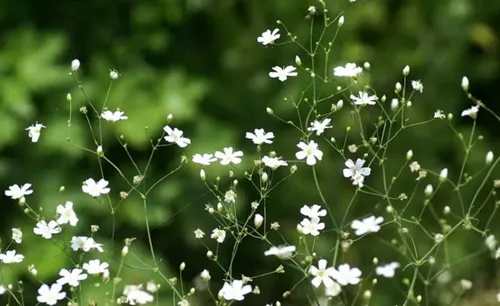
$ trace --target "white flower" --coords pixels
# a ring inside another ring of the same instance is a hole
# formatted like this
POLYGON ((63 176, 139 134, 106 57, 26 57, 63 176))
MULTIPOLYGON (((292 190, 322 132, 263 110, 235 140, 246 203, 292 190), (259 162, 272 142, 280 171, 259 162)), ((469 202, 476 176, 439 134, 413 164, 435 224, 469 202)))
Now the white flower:
POLYGON ((440 233, 436 233, 434 236, 434 240, 436 244, 437 244, 441 243, 444 239, 444 235, 440 233))
POLYGON ((326 212, 327 213, 325 209, 321 209, 321 206, 316 204, 315 204, 311 206, 304 205, 300 210, 300 213, 303 215, 308 217, 312 219, 318 219, 321 217, 322 217, 326 216, 326 212))
POLYGON ((114 112, 107 110, 101 114, 101 118, 107 121, 115 122, 128 119, 128 117, 126 116, 124 116, 124 112, 118 110, 114 112))
POLYGON ((176 304, 179 306, 190 306, 190 303, 187 301, 189 300, 183 299, 181 301, 176 304))
POLYGON ((169 142, 170 143, 176 143, 179 147, 183 148, 188 146, 191 142, 191 140, 187 138, 183 137, 183 131, 179 130, 180 129, 175 128, 172 130, 168 125, 164 127, 164 130, 168 135, 164 137, 165 141, 169 142))
POLYGON ((58 302, 58 300, 62 300, 66 297, 66 293, 65 292, 61 292, 62 288, 62 286, 56 283, 54 283, 49 287, 48 285, 44 284, 38 289, 38 293, 37 300, 40 303, 44 303, 48 305, 56 305, 58 302))
POLYGON ((56 211, 58 215, 59 213, 59 217, 56 221, 60 224, 65 224, 70 223, 71 226, 76 226, 78 219, 73 209, 73 203, 69 201, 67 201, 64 206, 61 204, 57 206, 56 211))
POLYGON ((349 284, 351 285, 355 285, 359 283, 360 281, 361 271, 357 268, 352 268, 352 270, 348 264, 343 264, 338 267, 338 271, 337 269, 333 269, 332 274, 332 278, 336 280, 340 285, 344 286, 349 284))
POLYGON ((192 158, 192 160, 193 162, 201 165, 208 166, 213 162, 215 162, 217 159, 212 155, 214 154, 202 154, 204 155, 199 154, 195 154, 192 158))
POLYGON ((461 286, 463 290, 467 290, 471 289, 472 285, 472 282, 471 281, 466 279, 462 279, 460 282, 461 286))
POLYGON ((271 30, 267 30, 261 34, 261 36, 257 38, 257 41, 263 45, 273 44, 275 40, 279 39, 280 38, 279 29, 275 28, 271 33, 271 30))
POLYGON ((420 166, 418 162, 414 161, 411 163, 410 163, 409 167, 411 172, 415 172, 420 170, 420 166))
POLYGON ((37 123, 35 125, 31 125, 31 126, 25 129, 26 130, 28 131, 28 136, 30 137, 32 142, 34 143, 38 142, 41 133, 41 129, 44 128, 46 128, 47 127, 41 124, 37 123))
POLYGON ((114 69, 110 70, 110 71, 109 75, 112 80, 115 80, 119 78, 120 74, 114 69))
POLYGON ((395 273, 395 270, 400 267, 400 264, 397 262, 394 262, 387 264, 376 267, 376 271, 375 269, 376 274, 387 278, 390 278, 394 277, 395 273))
POLYGON ((467 116, 473 117, 474 118, 476 116, 479 109, 479 106, 472 106, 471 108, 464 110, 461 114, 462 117, 467 116))
POLYGON ((71 240, 71 247, 73 251, 77 251, 80 249, 84 251, 84 252, 88 252, 93 249, 97 249, 98 251, 102 253, 103 251, 102 244, 96 242, 92 237, 78 236, 73 236, 71 240))
POLYGON ((129 286, 125 286, 124 291, 123 293, 127 300, 127 302, 131 305, 137 305, 135 304, 143 305, 154 301, 154 296, 149 293, 143 290, 140 286, 132 285, 127 285, 129 286))
POLYGON ((411 85, 414 90, 419 92, 422 93, 423 91, 423 85, 420 80, 415 80, 411 82, 411 85))
POLYGON ((265 132, 264 129, 256 129, 255 128, 254 133, 248 132, 246 134, 246 138, 252 140, 254 144, 260 145, 265 143, 267 144, 271 144, 274 137, 274 134, 271 132, 265 132))
POLYGON ((309 269, 309 273, 314 276, 314 277, 311 282, 314 287, 318 288, 322 283, 327 287, 333 286, 334 281, 332 277, 334 271, 334 267, 327 267, 328 262, 324 259, 322 259, 318 261, 318 267, 316 267, 312 265, 309 269))
POLYGON ((200 274, 201 278, 206 281, 210 280, 211 278, 211 276, 208 270, 204 269, 200 274))
POLYGON ((12 228, 12 240, 19 244, 22 242, 23 234, 23 233, 20 229, 16 228, 12 228))
POLYGON ((346 67, 341 66, 335 67, 334 70, 334 76, 341 77, 348 77, 352 78, 356 77, 363 72, 362 68, 353 63, 348 63, 344 66, 346 67))
POLYGON ((290 245, 292 246, 284 246, 272 247, 268 250, 264 252, 265 257, 266 256, 275 256, 281 259, 287 259, 291 257, 296 250, 296 246, 290 245))
POLYGON ((445 117, 444 113, 443 112, 443 111, 438 109, 434 114, 434 118, 437 119, 444 119, 445 117))
POLYGON ((379 217, 371 216, 366 218, 365 218, 360 221, 358 220, 354 220, 351 225, 351 228, 355 230, 355 235, 360 236, 369 233, 374 233, 379 231, 381 227, 380 228, 380 224, 384 221, 384 217, 379 217))
POLYGON ((82 191, 94 197, 98 197, 98 196, 107 194, 110 192, 110 188, 107 188, 109 182, 103 179, 100 179, 97 183, 94 179, 90 178, 86 180, 82 186, 82 191))
POLYGON ((14 250, 9 250, 4 253, 0 254, 0 262, 1 260, 4 264, 21 263, 24 259, 24 255, 20 254, 16 254, 16 251, 14 250))
POLYGON ((52 220, 48 223, 44 220, 42 220, 37 223, 35 228, 33 229, 34 233, 41 236, 46 239, 51 239, 53 234, 57 234, 61 232, 61 229, 56 221, 52 220))
POLYGON ((311 220, 306 218, 301 221, 300 226, 302 230, 302 233, 306 235, 318 236, 320 233, 319 231, 324 229, 325 228, 325 224, 319 221, 321 220, 317 219, 313 219, 311 220))
POLYGON ((196 240, 197 239, 202 239, 205 235, 205 233, 200 229, 196 229, 194 232, 196 240))
POLYGON ((225 152, 216 151, 214 156, 220 160, 221 165, 227 165, 231 163, 233 164, 237 164, 241 163, 242 159, 240 158, 244 155, 242 151, 238 151, 234 152, 232 147, 226 147, 222 150, 225 152))
POLYGON ((300 160, 305 159, 306 159, 306 164, 310 166, 311 166, 316 164, 316 160, 322 160, 323 154, 323 152, 319 150, 318 145, 317 143, 311 140, 308 144, 301 142, 296 146, 302 150, 303 151, 300 151, 295 154, 296 158, 300 160))
POLYGON ((67 284, 70 286, 75 287, 79 286, 80 281, 86 279, 88 275, 84 273, 82 269, 74 268, 76 269, 74 269, 70 271, 66 269, 61 269, 59 275, 62 277, 57 280, 57 284, 63 285, 67 284))
POLYGON ((78 59, 74 59, 71 63, 71 70, 73 71, 77 71, 79 69, 80 65, 80 61, 78 59))
POLYGON ((109 265, 106 261, 101 263, 99 259, 94 259, 96 260, 91 260, 87 263, 84 263, 82 267, 85 270, 90 274, 93 275, 103 274, 103 276, 109 275, 109 265))
POLYGON ((240 301, 244 300, 244 296, 252 291, 252 289, 250 285, 244 285, 242 280, 234 280, 230 283, 232 284, 225 282, 222 288, 219 292, 219 296, 221 296, 226 300, 230 301, 231 300, 235 300, 240 301))
POLYGON ((337 282, 333 282, 333 284, 329 286, 325 287, 325 295, 329 297, 333 297, 338 295, 341 291, 341 287, 337 282))
POLYGON ((218 243, 223 243, 225 239, 226 235, 226 231, 219 229, 214 229, 212 232, 211 237, 212 239, 216 239, 218 243))
POLYGON ((16 184, 9 187, 9 188, 10 189, 5 191, 5 195, 10 197, 15 200, 15 199, 19 199, 27 195, 33 194, 33 190, 30 190, 31 184, 27 183, 28 184, 25 184, 20 187, 20 186, 16 184))
POLYGON ((0 286, 0 295, 2 295, 6 293, 7 292, 7 288, 5 286, 1 285, 0 286))
POLYGON ((363 187, 364 179, 365 177, 370 175, 371 171, 372 170, 368 167, 363 167, 365 160, 357 158, 356 163, 355 163, 350 159, 348 159, 345 163, 346 169, 343 169, 343 173, 344 177, 349 178, 353 181, 353 185, 361 187, 363 187))
POLYGON ((290 66, 282 67, 276 66, 271 69, 274 71, 269 72, 269 76, 272 78, 277 78, 281 81, 284 82, 288 77, 297 76, 296 68, 294 66, 290 66))
POLYGON ((319 136, 324 133, 324 130, 328 128, 332 128, 333 127, 329 125, 332 119, 328 118, 323 119, 321 122, 316 120, 311 123, 311 127, 310 127, 306 130, 311 131, 315 131, 317 136, 319 136))
POLYGON ((493 251, 494 250, 495 250, 497 243, 497 241, 494 235, 489 235, 485 240, 485 244, 489 250, 493 251))
POLYGON ((360 95, 358 97, 351 95, 350 97, 354 102, 355 105, 375 105, 378 99, 375 95, 369 96, 368 93, 363 92, 359 91, 358 95, 360 95))
POLYGON ((283 161, 280 157, 275 157, 263 156, 261 160, 264 164, 266 166, 274 170, 281 166, 288 166, 287 162, 283 161))

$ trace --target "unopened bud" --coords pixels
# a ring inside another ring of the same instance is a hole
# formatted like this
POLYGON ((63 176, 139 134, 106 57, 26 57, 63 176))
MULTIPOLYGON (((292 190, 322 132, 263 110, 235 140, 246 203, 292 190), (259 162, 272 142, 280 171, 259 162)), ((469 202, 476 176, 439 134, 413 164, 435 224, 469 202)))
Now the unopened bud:
POLYGON ((259 214, 255 214, 254 219, 254 224, 256 229, 258 229, 262 224, 264 220, 263 216, 259 214))
POLYGON ((462 79, 461 84, 462 89, 467 92, 469 88, 469 81, 467 77, 465 75, 462 79))
POLYGON ((407 65, 406 65, 403 70, 403 74, 404 76, 408 76, 410 71, 410 67, 407 65))

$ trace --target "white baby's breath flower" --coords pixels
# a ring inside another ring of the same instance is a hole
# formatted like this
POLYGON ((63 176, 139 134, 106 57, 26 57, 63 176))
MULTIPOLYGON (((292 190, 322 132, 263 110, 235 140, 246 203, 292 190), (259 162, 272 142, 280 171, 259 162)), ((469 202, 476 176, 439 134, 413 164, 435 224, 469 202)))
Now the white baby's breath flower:
POLYGON ((275 157, 263 156, 261 160, 264 164, 265 166, 270 168, 274 170, 281 166, 288 166, 287 162, 283 161, 280 157, 275 157))
POLYGON ((418 162, 416 161, 412 161, 414 162, 410 163, 409 167, 411 172, 415 172, 420 170, 421 167, 420 166, 418 162))
POLYGON ((200 229, 196 229, 194 232, 196 240, 197 239, 202 239, 204 237, 205 233, 200 229))
POLYGON ((168 134, 163 138, 168 142, 177 144, 179 147, 184 148, 188 146, 191 142, 192 141, 188 138, 183 137, 183 131, 180 130, 176 128, 173 129, 167 125, 167 126, 164 127, 164 131, 168 134))
POLYGON ((234 164, 238 164, 242 161, 241 157, 243 157, 243 153, 242 151, 238 151, 234 152, 232 147, 225 147, 224 149, 223 147, 223 152, 218 151, 214 154, 216 158, 220 159, 220 164, 223 165, 234 164))
POLYGON ((39 235, 46 239, 51 239, 53 235, 57 234, 61 232, 61 229, 59 225, 56 221, 52 220, 47 223, 45 220, 40 220, 36 225, 36 226, 33 231, 37 235, 39 235))
POLYGON ((267 45, 272 44, 278 39, 280 38, 279 29, 278 30, 277 28, 272 31, 271 30, 267 30, 261 34, 262 35, 257 38, 257 41, 263 45, 267 45))
POLYGON ((323 152, 319 150, 318 145, 317 143, 311 140, 308 144, 301 142, 296 146, 303 151, 296 152, 296 158, 300 160, 305 159, 306 159, 306 164, 310 166, 312 166, 316 164, 317 160, 322 160, 323 154, 323 152))
POLYGON ((54 283, 49 287, 48 285, 44 284, 38 289, 38 293, 37 300, 40 303, 44 303, 48 305, 57 305, 59 300, 63 300, 66 296, 66 292, 62 291, 62 287, 59 283, 54 283))
POLYGON ((373 95, 371 96, 367 93, 360 91, 359 90, 358 96, 351 95, 350 97, 353 101, 355 105, 375 105, 377 100, 378 100, 377 96, 373 95))
POLYGON ((354 220, 351 225, 351 228, 355 230, 355 234, 358 236, 361 236, 368 233, 374 233, 379 231, 381 227, 380 224, 384 221, 384 217, 379 217, 371 216, 360 220, 354 220))
POLYGON ((318 219, 321 217, 322 217, 326 216, 326 212, 327 213, 325 209, 321 209, 321 206, 316 204, 315 204, 311 206, 304 205, 300 210, 300 213, 303 215, 312 219, 318 219))
POLYGON ((21 263, 24 259, 24 255, 16 253, 16 250, 10 250, 3 253, 1 253, 0 256, 0 261, 6 264, 21 263))
POLYGON ((204 155, 199 154, 195 154, 192 158, 192 161, 195 163, 205 166, 209 166, 211 163, 216 161, 218 159, 216 158, 215 158, 213 154, 202 154, 204 155))
POLYGON ((423 91, 423 85, 420 80, 415 80, 411 82, 412 88, 416 91, 422 93, 423 91))
POLYGON ((444 113, 443 112, 443 111, 438 109, 434 114, 434 118, 437 119, 444 119, 445 117, 444 113))
POLYGON ((28 136, 32 139, 30 140, 34 143, 38 142, 41 133, 41 129, 44 128, 46 128, 47 127, 39 123, 35 123, 35 124, 30 126, 27 128, 26 129, 28 132, 28 136))
POLYGON ((270 144, 274 141, 271 140, 274 138, 274 134, 271 132, 265 132, 264 129, 256 129, 255 128, 254 133, 248 132, 246 134, 246 138, 252 140, 254 144, 259 145, 266 143, 264 144, 270 144))
POLYGON ((18 228, 12 228, 12 240, 16 242, 18 244, 20 244, 22 241, 23 236, 23 232, 18 228))
POLYGON ((311 123, 311 127, 308 127, 308 131, 316 132, 316 136, 319 136, 324 133, 324 130, 328 128, 333 128, 331 127, 333 126, 329 125, 332 119, 328 118, 323 119, 325 120, 319 121, 316 120, 311 123))
POLYGON ((233 300, 240 301, 244 300, 244 296, 252 291, 252 289, 250 285, 244 285, 243 281, 241 280, 233 280, 231 283, 225 282, 221 290, 220 290, 218 295, 229 301, 233 300))
POLYGON ((117 70, 113 69, 111 71, 110 69, 109 77, 113 80, 114 80, 118 79, 120 75, 117 70))
POLYGON ((339 77, 347 77, 352 78, 356 77, 363 72, 362 68, 357 66, 355 63, 348 63, 344 66, 339 66, 334 68, 334 76, 339 77))
POLYGON ((364 183, 364 179, 365 177, 370 175, 372 170, 368 167, 363 167, 365 162, 365 160, 361 159, 358 158, 355 163, 350 159, 349 159, 345 162, 345 166, 348 168, 343 169, 343 174, 345 178, 350 178, 355 186, 362 187, 363 187, 364 183))
POLYGON ((100 179, 97 183, 94 179, 90 178, 86 180, 82 186, 82 191, 92 196, 93 197, 99 197, 100 195, 104 195, 109 193, 111 189, 107 187, 109 183, 109 182, 103 179, 100 179))
POLYGON ((9 189, 5 191, 5 195, 10 197, 13 199, 18 199, 22 198, 27 195, 33 194, 33 190, 30 190, 31 186, 31 184, 27 183, 20 186, 16 184, 15 184, 9 187, 9 189))
POLYGON ((57 280, 57 284, 63 285, 67 284, 72 287, 78 287, 81 281, 86 279, 88 275, 84 273, 82 269, 75 268, 70 271, 66 269, 61 269, 59 275, 62 277, 57 280))
POLYGON ((332 278, 338 282, 341 286, 344 286, 349 284, 352 285, 356 285, 361 281, 360 277, 362 273, 359 269, 355 267, 351 268, 348 264, 342 264, 336 269, 334 268, 331 274, 332 274, 332 278))
POLYGON ((314 236, 318 236, 319 235, 321 230, 325 229, 325 224, 319 221, 321 220, 317 219, 311 219, 305 218, 301 221, 300 226, 303 234, 308 235, 314 236))
POLYGON ((287 259, 291 257, 296 250, 296 247, 292 245, 289 246, 284 246, 272 247, 268 250, 264 252, 265 257, 266 256, 275 256, 281 259, 287 259))
POLYGON ((226 231, 224 230, 218 229, 214 229, 210 237, 213 239, 217 240, 218 243, 223 243, 225 239, 226 235, 226 231))
POLYGON ((102 262, 98 259, 95 259, 83 264, 82 268, 88 272, 88 274, 94 275, 98 275, 101 274, 104 276, 109 275, 109 264, 106 262, 102 262))
POLYGON ((77 71, 79 69, 80 65, 80 61, 78 59, 74 59, 73 61, 72 59, 71 66, 71 70, 73 71, 77 71))
POLYGON ((393 262, 391 263, 382 265, 377 267, 375 271, 377 275, 384 276, 382 277, 390 278, 394 277, 395 273, 395 270, 400 267, 400 264, 397 262, 393 262))
POLYGON ((76 214, 73 209, 73 202, 67 201, 64 206, 61 204, 57 206, 56 211, 59 216, 59 218, 55 221, 60 224, 65 224, 69 223, 72 226, 76 226, 78 219, 76 214))
POLYGON ((105 110, 101 115, 101 118, 107 121, 115 122, 128 119, 128 117, 124 115, 124 112, 119 110, 113 112, 109 110, 105 110))
POLYGON ((471 116, 469 117, 475 118, 477 115, 479 108, 479 106, 472 106, 471 108, 464 110, 461 114, 462 117, 467 116, 471 116))
POLYGON ((277 78, 282 82, 286 81, 288 77, 292 77, 297 76, 296 68, 294 66, 290 66, 282 67, 276 66, 271 69, 274 71, 269 72, 269 76, 272 78, 277 78))
POLYGON ((334 267, 327 267, 328 262, 324 259, 320 259, 318 262, 318 266, 311 265, 309 269, 309 273, 314 277, 311 281, 312 285, 317 288, 322 284, 324 284, 326 288, 327 287, 333 286, 334 282, 335 283, 333 279, 332 279, 334 271, 334 267))

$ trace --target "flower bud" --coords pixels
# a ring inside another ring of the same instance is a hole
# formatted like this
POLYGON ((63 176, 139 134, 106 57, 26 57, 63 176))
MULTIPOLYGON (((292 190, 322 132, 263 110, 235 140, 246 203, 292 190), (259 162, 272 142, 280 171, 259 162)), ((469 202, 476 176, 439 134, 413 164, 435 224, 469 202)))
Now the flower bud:
POLYGON ((295 62, 297 66, 301 67, 302 65, 302 63, 300 57, 297 55, 295 58, 295 62))
POLYGON ((424 193, 427 197, 431 196, 433 192, 433 186, 430 184, 428 184, 425 188, 424 193))
POLYGON ((345 20, 343 14, 341 17, 340 15, 338 22, 338 26, 341 27, 344 23, 345 20))
POLYGON ((364 69, 366 70, 370 70, 371 66, 372 65, 368 62, 365 62, 363 65, 364 69))
POLYGON ((391 100, 391 109, 392 111, 396 111, 397 110, 399 105, 399 101, 398 100, 394 98, 394 99, 391 100))
POLYGON ((490 165, 492 162, 494 158, 494 155, 492 151, 490 151, 486 154, 485 163, 486 161, 486 165, 490 165))
POLYGON ((465 75, 462 79, 461 84, 462 89, 467 92, 469 88, 469 81, 467 77, 465 75))
POLYGON ((267 107, 266 110, 267 113, 271 115, 273 114, 273 110, 271 108, 267 107))
POLYGON ((413 155, 413 151, 411 150, 409 150, 406 155, 406 158, 408 161, 412 159, 413 155))
POLYGON ((128 254, 129 250, 129 247, 128 246, 124 246, 122 249, 121 254, 122 257, 124 257, 128 254))
POLYGON ((200 176, 201 180, 205 181, 206 179, 206 175, 204 169, 201 169, 200 172, 200 176))
POLYGON ((262 224, 264 220, 263 216, 259 214, 255 214, 254 219, 254 224, 256 229, 258 229, 262 224))
POLYGON ((79 69, 80 65, 80 61, 78 59, 74 59, 71 63, 71 70, 73 71, 77 71, 79 69))
POLYGON ((179 271, 184 271, 184 270, 186 266, 185 262, 182 262, 180 265, 179 269, 181 270, 179 271))
POLYGON ((395 86, 395 92, 397 93, 401 92, 402 88, 402 87, 401 83, 397 82, 395 86))
POLYGON ((410 71, 410 67, 407 65, 406 65, 403 70, 403 74, 404 76, 408 76, 408 75, 410 71))
POLYGON ((446 180, 448 176, 448 170, 449 169, 445 168, 441 170, 439 177, 440 181, 442 182, 446 181, 446 180))

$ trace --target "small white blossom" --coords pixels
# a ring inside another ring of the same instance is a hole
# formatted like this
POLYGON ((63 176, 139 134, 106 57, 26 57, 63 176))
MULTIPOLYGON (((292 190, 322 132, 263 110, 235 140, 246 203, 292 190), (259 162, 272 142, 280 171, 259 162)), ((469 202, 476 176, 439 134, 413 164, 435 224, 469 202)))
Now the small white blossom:
POLYGON ((303 234, 308 235, 314 236, 318 236, 319 235, 321 230, 325 229, 325 224, 319 221, 321 220, 317 219, 311 219, 305 218, 301 221, 300 226, 303 234))
POLYGON ((46 128, 47 127, 41 124, 37 123, 33 125, 32 125, 25 129, 28 131, 28 136, 32 139, 30 140, 34 143, 38 142, 41 133, 41 129, 44 128, 46 128))
POLYGON ((0 256, 0 261, 4 263, 4 264, 21 263, 24 259, 24 255, 20 254, 17 254, 15 250, 10 250, 3 253, 1 253, 0 256))
POLYGON ((221 152, 219 151, 215 152, 215 157, 219 159, 220 159, 220 164, 223 165, 234 164, 238 164, 242 161, 241 157, 243 157, 243 153, 242 151, 238 151, 234 152, 232 147, 226 147, 222 150, 225 152, 221 152))
POLYGON ((395 273, 395 270, 400 267, 400 264, 397 262, 393 262, 388 264, 382 265, 377 267, 375 271, 377 275, 384 276, 382 277, 390 278, 394 277, 395 273))
POLYGON ((275 28, 271 33, 271 30, 267 30, 261 34, 261 36, 257 38, 257 41, 263 45, 273 44, 276 40, 280 38, 279 29, 275 28))
POLYGON ((76 226, 78 219, 73 209, 73 202, 67 201, 64 206, 61 204, 57 206, 56 211, 58 215, 59 213, 59 217, 56 221, 57 223, 61 224, 65 224, 69 223, 72 226, 76 226))
POLYGON ((252 289, 250 285, 244 285, 242 280, 233 280, 231 283, 225 282, 222 288, 219 292, 219 296, 223 297, 224 299, 229 301, 232 300, 240 301, 244 300, 244 296, 252 291, 252 289))
POLYGON ((12 228, 12 240, 19 244, 22 242, 23 234, 23 232, 18 228, 12 228))
POLYGON ((264 164, 266 166, 274 170, 281 166, 288 166, 287 162, 283 161, 280 157, 275 157, 263 156, 261 160, 264 164))
POLYGON ((339 66, 334 68, 334 76, 339 77, 348 77, 352 78, 356 77, 363 72, 362 68, 353 63, 348 63, 344 66, 339 66))
POLYGON ((88 274, 94 275, 103 274, 103 276, 105 276, 109 275, 109 264, 106 262, 102 262, 98 259, 94 259, 96 260, 91 260, 87 263, 83 264, 82 268, 88 272, 88 274))
POLYGON ((34 233, 41 236, 46 239, 51 239, 53 235, 57 234, 61 232, 61 229, 59 225, 56 221, 52 220, 47 223, 45 220, 42 220, 37 223, 35 228, 33 229, 34 233))
POLYGON ((423 92, 423 85, 420 80, 415 80, 411 82, 411 85, 414 90, 421 93, 423 92))
POLYGON ((201 278, 206 281, 210 280, 211 278, 211 276, 208 270, 204 269, 200 274, 201 278))
POLYGON ((438 109, 434 114, 434 118, 437 119, 444 119, 445 117, 444 113, 443 112, 443 111, 438 109))
POLYGON ((462 117, 467 116, 469 116, 473 118, 477 115, 479 108, 479 106, 472 106, 471 108, 464 110, 461 114, 462 117))
POLYGON ((287 259, 291 257, 296 250, 296 246, 290 245, 292 246, 284 246, 272 247, 268 250, 264 252, 265 257, 266 256, 275 256, 281 259, 287 259))
POLYGON ((61 292, 62 290, 62 286, 56 283, 54 283, 49 287, 48 285, 44 284, 38 289, 38 293, 37 300, 40 303, 44 303, 48 305, 57 305, 57 304, 59 300, 63 300, 66 296, 66 292, 61 292))
POLYGON ((109 183, 109 182, 103 179, 100 179, 97 183, 94 179, 90 178, 86 180, 82 186, 82 191, 94 197, 99 197, 100 195, 104 195, 109 193, 111 189, 107 187, 109 183))
POLYGON ((183 131, 180 130, 176 128, 173 129, 167 125, 167 126, 164 127, 164 130, 167 134, 164 138, 166 142, 172 143, 176 143, 179 147, 184 148, 188 146, 191 142, 191 140, 187 138, 183 137, 183 131))
POLYGON ((62 277, 57 280, 57 284, 63 285, 67 284, 70 286, 75 287, 79 286, 80 281, 84 280, 86 279, 88 275, 84 273, 82 269, 74 268, 76 269, 74 269, 70 271, 66 269, 61 269, 59 275, 62 277))
POLYGON ((410 163, 409 167, 411 172, 415 172, 420 170, 421 167, 420 166, 418 162, 414 161, 411 163, 410 163))
POLYGON ((259 145, 266 143, 266 144, 270 144, 274 141, 270 140, 274 138, 274 134, 271 132, 265 132, 264 129, 256 129, 255 128, 254 133, 248 132, 246 134, 246 138, 252 140, 254 144, 259 145))
POLYGON ((345 162, 345 166, 348 168, 343 169, 343 174, 345 178, 349 178, 353 181, 353 185, 361 187, 363 187, 364 179, 365 177, 370 175, 372 170, 368 167, 363 167, 365 162, 365 160, 357 158, 356 163, 355 163, 350 159, 349 159, 345 162))
POLYGON ((318 219, 321 217, 322 217, 326 216, 326 212, 327 213, 325 209, 321 209, 321 206, 316 204, 315 204, 311 206, 304 205, 300 210, 300 213, 303 215, 308 217, 312 219, 318 219))
POLYGON ((384 221, 384 217, 379 217, 371 216, 360 220, 354 220, 351 225, 351 228, 355 230, 355 234, 358 236, 361 236, 368 233, 374 233, 379 231, 381 227, 380 228, 380 224, 384 221))
POLYGON ((197 239, 202 239, 205 235, 205 233, 200 229, 196 229, 194 232, 196 240, 197 239))
POLYGON ((75 251, 81 250, 85 252, 89 252, 91 250, 96 249, 100 252, 102 253, 103 251, 102 244, 96 242, 92 237, 80 236, 73 236, 71 240, 71 248, 75 251))
POLYGON ((328 262, 324 259, 322 259, 318 261, 318 265, 317 267, 313 265, 309 268, 309 273, 315 277, 311 280, 312 285, 317 288, 323 283, 325 287, 329 287, 334 285, 334 281, 332 277, 334 271, 334 267, 327 267, 328 262))
POLYGON ((338 282, 341 286, 344 286, 350 284, 350 285, 354 285, 358 284, 361 280, 360 281, 361 271, 357 268, 352 268, 347 264, 343 264, 338 267, 338 271, 337 269, 333 269, 332 274, 332 278, 338 282))
POLYGON ((318 145, 317 143, 311 140, 308 144, 301 142, 296 146, 303 151, 296 152, 296 158, 300 160, 305 159, 306 159, 306 164, 310 166, 312 166, 316 164, 317 160, 322 160, 323 154, 323 152, 319 150, 318 145))
POLYGON ((358 96, 351 95, 350 97, 353 101, 355 105, 375 105, 378 98, 374 95, 371 96, 367 93, 359 91, 358 96))
POLYGON ((294 66, 290 66, 282 67, 276 66, 271 69, 274 71, 269 72, 269 76, 272 78, 277 78, 282 82, 286 81, 288 77, 298 76, 297 75, 296 69, 294 66))
POLYGON ((101 115, 101 118, 107 121, 115 122, 128 119, 128 117, 124 115, 124 112, 119 110, 113 112, 109 110, 105 110, 101 115))
POLYGON ((126 298, 127 303, 131 305, 144 305, 154 301, 154 296, 147 292, 143 290, 141 286, 131 285, 127 285, 124 289, 123 293, 126 298))
POLYGON ((109 75, 112 80, 115 80, 119 78, 120 74, 114 69, 112 71, 111 69, 109 75))
POLYGON ((33 190, 30 190, 31 184, 28 183, 21 186, 17 185, 17 184, 10 186, 8 190, 5 191, 5 195, 10 197, 15 200, 15 199, 19 199, 27 195, 33 194, 33 190))
POLYGON ((490 251, 494 251, 496 247, 497 243, 497 241, 494 235, 489 235, 485 240, 485 244, 490 251))
POLYGON ((192 157, 192 161, 195 163, 205 166, 209 166, 211 163, 216 161, 217 159, 212 155, 214 154, 202 154, 204 155, 198 154, 196 154, 192 157))
POLYGON ((306 130, 316 132, 316 136, 319 136, 324 133, 324 130, 328 128, 332 128, 331 124, 330 126, 331 119, 329 118, 325 118, 325 119, 321 121, 322 122, 316 120, 311 123, 311 127, 307 127, 309 128, 306 130))
POLYGON ((214 229, 212 232, 211 237, 212 239, 216 239, 218 243, 223 243, 225 239, 226 235, 226 231, 219 229, 214 229))

